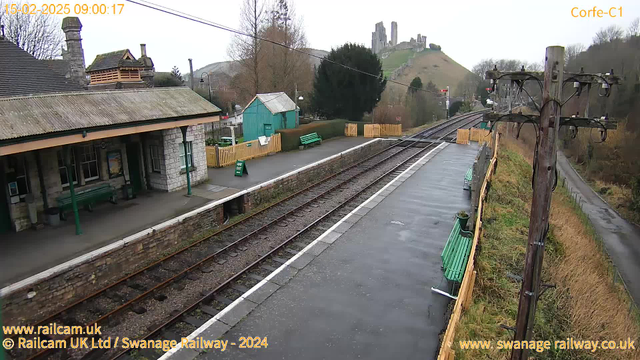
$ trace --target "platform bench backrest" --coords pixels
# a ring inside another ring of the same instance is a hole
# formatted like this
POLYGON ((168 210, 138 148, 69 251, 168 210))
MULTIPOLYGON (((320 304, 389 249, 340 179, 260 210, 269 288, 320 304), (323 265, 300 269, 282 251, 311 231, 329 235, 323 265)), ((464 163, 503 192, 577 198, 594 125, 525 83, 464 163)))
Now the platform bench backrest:
POLYGON ((301 136, 300 139, 302 145, 306 145, 311 144, 316 142, 320 142, 323 140, 322 139, 316 132, 301 136))

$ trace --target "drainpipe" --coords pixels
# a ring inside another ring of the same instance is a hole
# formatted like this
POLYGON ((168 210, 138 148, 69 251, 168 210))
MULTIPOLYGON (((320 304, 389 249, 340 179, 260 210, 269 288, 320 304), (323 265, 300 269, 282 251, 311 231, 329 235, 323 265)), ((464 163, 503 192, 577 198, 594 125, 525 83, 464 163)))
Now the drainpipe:
POLYGON ((185 157, 186 174, 187 184, 187 196, 191 196, 192 194, 190 175, 189 160, 188 153, 187 148, 188 150, 187 143, 187 134, 188 126, 184 126, 180 127, 181 131, 182 131, 183 137, 183 142, 185 157))
POLYGON ((69 180, 69 187, 72 204, 72 208, 74 213, 74 217, 76 230, 76 235, 82 235, 82 230, 80 226, 79 216, 76 198, 75 193, 71 167, 70 161, 71 157, 71 152, 72 150, 70 146, 65 146, 63 149, 63 156, 65 165, 67 172, 67 177, 69 180))

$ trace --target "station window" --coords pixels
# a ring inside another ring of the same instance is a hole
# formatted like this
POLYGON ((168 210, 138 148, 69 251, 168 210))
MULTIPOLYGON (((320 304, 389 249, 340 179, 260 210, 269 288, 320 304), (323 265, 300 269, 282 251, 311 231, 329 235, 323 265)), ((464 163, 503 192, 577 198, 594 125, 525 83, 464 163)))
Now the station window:
MULTIPOLYGON (((156 145, 150 145, 150 151, 151 163, 152 171, 154 172, 161 173, 161 164, 163 160, 163 155, 161 147, 156 145)), ((184 162, 184 160, 182 157, 182 161, 184 162)))
MULTIPOLYGON (((57 151, 57 156, 59 171, 62 187, 68 187, 69 183, 67 171, 63 160, 62 151, 57 151)), ((72 150, 71 155, 71 167, 72 171, 71 172, 73 179, 73 183, 77 185, 77 172, 76 165, 75 154, 72 150)))
POLYGON ((99 178, 99 174, 98 161, 97 154, 94 146, 90 145, 84 145, 79 148, 80 161, 80 165, 84 176, 85 181, 94 180, 99 178))
POLYGON ((30 193, 30 190, 26 160, 23 156, 9 156, 8 159, 9 170, 7 176, 10 197, 19 196, 20 201, 24 201, 25 196, 30 193))
MULTIPOLYGON (((180 159, 181 169, 185 169, 186 168, 185 161, 185 148, 184 143, 180 143, 179 145, 180 151, 180 159)), ((192 146, 192 142, 188 142, 186 143, 187 151, 187 158, 189 163, 189 167, 193 167, 192 146)))

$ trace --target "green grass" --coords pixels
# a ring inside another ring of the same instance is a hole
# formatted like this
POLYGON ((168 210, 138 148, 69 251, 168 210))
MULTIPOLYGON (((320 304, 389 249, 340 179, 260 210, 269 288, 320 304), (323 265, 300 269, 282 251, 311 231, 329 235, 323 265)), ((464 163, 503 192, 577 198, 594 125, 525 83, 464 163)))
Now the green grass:
MULTIPOLYGON (((590 221, 573 199, 567 189, 560 184, 553 192, 549 230, 545 248, 542 282, 556 285, 556 289, 548 289, 538 302, 532 340, 563 340, 569 337, 579 340, 640 339, 640 316, 620 282, 616 280, 616 274, 590 221)), ((483 233, 476 256, 477 274, 471 307, 462 314, 453 346, 457 359, 508 359, 510 354, 504 350, 460 350, 458 341, 464 340, 512 340, 512 333, 501 328, 500 325, 514 326, 521 283, 508 278, 507 274, 521 275, 528 234, 529 213, 532 193, 531 186, 531 165, 521 154, 530 155, 531 150, 506 139, 501 141, 497 171, 492 179, 490 189, 487 195, 483 217, 483 233)), ((529 354, 536 359, 637 359, 633 352, 599 350, 594 353, 584 350, 559 350, 552 347, 549 351, 529 354)))
MULTIPOLYGON (((395 69, 399 67, 415 54, 415 56, 412 60, 412 65, 407 67, 399 76, 396 80, 400 82, 408 84, 416 77, 420 77, 424 85, 431 81, 439 88, 444 88, 449 85, 453 95, 458 84, 469 72, 469 71, 442 52, 427 49, 417 54, 410 50, 404 50, 393 52, 384 60, 382 69, 385 76, 389 76, 395 69)), ((387 91, 406 91, 406 89, 400 85, 394 84, 387 84, 387 91)))
POLYGON ((414 52, 411 50, 401 50, 399 51, 395 51, 389 54, 389 56, 382 60, 382 68, 384 72, 390 73, 397 68, 401 66, 408 61, 414 52))
MULTIPOLYGON (((501 328, 500 325, 515 326, 520 283, 508 278, 508 274, 521 275, 528 233, 529 215, 529 206, 531 199, 531 167, 521 155, 511 150, 500 150, 497 171, 492 180, 484 212, 483 224, 484 232, 476 259, 478 276, 475 285, 472 304, 461 319, 454 344, 457 359, 488 359, 505 358, 510 354, 504 350, 463 351, 458 348, 458 340, 512 340, 512 333, 501 328)), ((546 339, 565 339, 569 328, 566 292, 549 290, 539 301, 535 329, 535 340, 546 339)), ((550 265, 559 259, 563 251, 561 244, 557 241, 551 228, 546 246, 545 265, 550 265)), ((570 359, 569 354, 551 350, 540 354, 535 354, 536 359, 570 359)), ((543 270, 543 279, 548 278, 547 266, 543 270)))

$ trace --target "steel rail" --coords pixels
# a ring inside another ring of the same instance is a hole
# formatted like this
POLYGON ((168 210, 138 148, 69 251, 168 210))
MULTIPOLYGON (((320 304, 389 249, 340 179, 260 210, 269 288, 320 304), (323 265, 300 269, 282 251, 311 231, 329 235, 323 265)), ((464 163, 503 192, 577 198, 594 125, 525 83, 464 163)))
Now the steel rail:
MULTIPOLYGON (((58 317, 65 312, 102 294, 106 291, 130 279, 151 269, 209 239, 252 218, 257 215, 275 206, 348 171, 367 162, 383 153, 404 143, 412 142, 399 151, 380 160, 371 166, 366 168, 327 190, 255 230, 202 259, 190 266, 122 304, 84 326, 89 326, 101 322, 127 308, 134 303, 145 298, 152 293, 163 288, 177 279, 179 279, 187 273, 199 267, 206 262, 238 246, 247 239, 261 231, 272 226, 287 216, 323 196, 343 186, 371 169, 403 152, 421 141, 416 136, 429 136, 458 123, 478 115, 478 112, 462 115, 449 121, 426 129, 372 155, 361 161, 346 168, 335 174, 326 177, 294 193, 263 209, 246 217, 239 221, 221 228, 212 234, 177 251, 93 293, 86 297, 71 304, 33 326, 41 325, 58 317), (417 139, 411 142, 413 138, 417 139)), ((42 357, 54 349, 44 349, 29 357, 29 360, 42 357)), ((70 339, 74 335, 68 335, 63 340, 70 339)))
MULTIPOLYGON (((216 293, 224 289, 247 272, 277 252, 297 238, 342 208, 383 179, 428 150, 436 144, 432 143, 422 149, 380 176, 367 185, 362 189, 305 227, 273 249, 231 277, 211 291, 206 295, 193 303, 185 309, 181 311, 153 330, 137 340, 144 340, 154 336, 164 329, 170 326, 179 320, 184 315, 194 310, 204 302, 211 301, 216 293)), ((116 359, 132 350, 127 349, 118 353, 109 359, 116 359)), ((441 140, 451 133, 457 130, 456 128, 436 140, 441 140)), ((461 126, 463 126, 477 120, 475 118, 461 126)))

